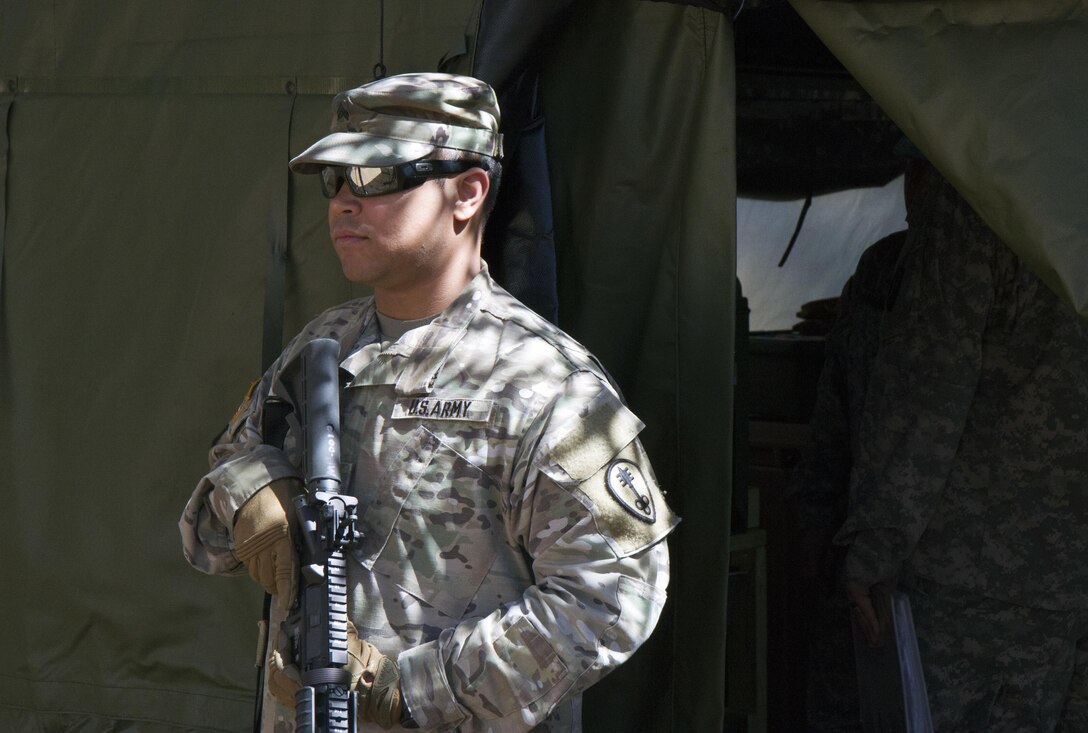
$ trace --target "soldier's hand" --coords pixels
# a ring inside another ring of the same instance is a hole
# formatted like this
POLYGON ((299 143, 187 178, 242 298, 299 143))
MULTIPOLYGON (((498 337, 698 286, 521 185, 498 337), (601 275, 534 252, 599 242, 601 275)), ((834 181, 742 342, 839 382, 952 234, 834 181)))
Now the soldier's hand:
POLYGON ((348 621, 348 664, 344 667, 352 674, 352 689, 359 691, 359 708, 361 722, 373 722, 385 729, 389 729, 400 723, 402 712, 399 669, 395 660, 384 655, 368 642, 360 639, 354 625, 348 621))
POLYGON ((291 497, 301 492, 301 483, 295 479, 280 479, 262 488, 246 501, 235 515, 233 534, 236 556, 245 564, 250 575, 265 591, 275 596, 280 607, 287 611, 293 603, 297 590, 298 562, 294 542, 296 530, 291 497))
POLYGON ((268 658, 266 670, 266 684, 269 692, 283 705, 290 710, 294 710, 296 693, 301 686, 301 679, 299 671, 296 665, 292 663, 289 642, 283 631, 278 631, 276 644, 268 658))
POLYGON ((851 607, 852 612, 860 627, 868 645, 872 647, 878 647, 882 642, 885 626, 878 608, 877 594, 881 590, 876 586, 870 587, 856 581, 846 580, 846 591, 851 607))
MULTIPOLYGON (((388 730, 401 721, 402 708, 399 681, 399 670, 395 661, 379 652, 372 644, 360 639, 354 625, 349 620, 347 634, 348 662, 343 666, 351 675, 351 689, 358 691, 360 722, 373 722, 388 730)), ((267 660, 266 677, 268 690, 281 704, 291 710, 295 709, 295 696, 302 683, 299 671, 292 659, 289 640, 281 630, 277 635, 276 643, 267 660)))

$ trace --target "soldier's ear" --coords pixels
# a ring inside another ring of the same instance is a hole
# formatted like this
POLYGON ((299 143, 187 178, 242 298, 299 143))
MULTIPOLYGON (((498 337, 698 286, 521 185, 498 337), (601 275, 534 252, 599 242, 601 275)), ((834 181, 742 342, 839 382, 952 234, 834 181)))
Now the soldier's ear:
POLYGON ((461 222, 468 222, 482 209, 490 188, 490 180, 486 171, 480 168, 471 168, 454 177, 456 197, 454 204, 454 217, 461 222))

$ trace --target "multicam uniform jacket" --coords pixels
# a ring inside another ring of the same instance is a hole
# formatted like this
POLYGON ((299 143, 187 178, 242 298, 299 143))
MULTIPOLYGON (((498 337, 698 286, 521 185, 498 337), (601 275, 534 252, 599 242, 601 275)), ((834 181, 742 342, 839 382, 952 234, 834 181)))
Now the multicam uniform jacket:
MULTIPOLYGON (((197 569, 214 574, 244 571, 233 554, 229 530, 236 510, 259 488, 278 478, 297 475, 290 435, 283 451, 261 443, 261 410, 279 368, 310 338, 331 337, 340 342, 346 385, 342 391, 342 452, 344 483, 357 498, 365 537, 349 565, 349 614, 361 636, 398 661, 405 699, 420 728, 465 731, 580 731, 580 692, 628 658, 649 635, 659 618, 668 579, 666 536, 678 521, 665 504, 637 436, 643 425, 623 404, 601 367, 581 346, 520 304, 491 281, 485 269, 436 320, 383 347, 372 298, 359 299, 329 310, 313 321, 285 350, 211 452, 212 469, 199 483, 180 522, 186 556, 197 569)), ((275 720, 272 730, 290 730, 290 715, 266 695, 265 720, 275 720)))
POLYGON ((1088 324, 1046 287, 982 221, 946 181, 927 189, 921 208, 924 218, 910 228, 903 258, 903 278, 895 306, 884 321, 882 339, 869 384, 852 483, 856 501, 836 541, 850 546, 846 567, 848 577, 866 584, 911 575, 1010 603, 1051 610, 1088 609, 1088 324))

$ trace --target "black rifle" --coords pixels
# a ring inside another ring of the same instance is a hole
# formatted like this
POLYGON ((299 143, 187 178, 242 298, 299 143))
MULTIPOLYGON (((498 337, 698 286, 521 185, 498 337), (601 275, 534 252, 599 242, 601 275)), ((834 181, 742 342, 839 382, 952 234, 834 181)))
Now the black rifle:
POLYGON ((301 574, 298 596, 284 625, 301 674, 302 686, 296 695, 296 733, 354 733, 357 729, 357 693, 350 691, 351 675, 343 668, 347 661, 347 552, 361 541, 363 535, 356 527, 357 498, 340 493, 339 344, 328 338, 309 341, 294 359, 282 369, 279 380, 289 400, 270 400, 266 405, 264 428, 265 441, 274 444, 290 427, 301 451, 306 492, 294 499, 298 528, 299 554, 301 574))

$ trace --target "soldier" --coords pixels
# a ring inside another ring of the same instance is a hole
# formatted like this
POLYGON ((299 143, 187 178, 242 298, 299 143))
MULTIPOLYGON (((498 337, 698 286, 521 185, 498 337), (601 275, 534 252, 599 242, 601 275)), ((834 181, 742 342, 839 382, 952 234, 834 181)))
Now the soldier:
MULTIPOLYGON (((798 537, 797 564, 801 571, 802 603, 807 612, 805 622, 808 645, 805 715, 809 733, 849 733, 861 730, 850 607, 841 589, 842 548, 832 545, 832 539, 846 517, 851 473, 870 373, 879 346, 882 320, 895 302, 902 271, 899 262, 908 231, 900 230, 884 237, 866 249, 838 299, 837 315, 825 341, 825 358, 810 422, 811 441, 795 471, 791 500, 798 537)), ((931 167, 905 137, 896 147, 896 153, 907 157, 904 181, 904 199, 908 225, 917 225, 920 195, 934 178, 931 167)))
POLYGON ((1058 297, 993 233, 947 181, 940 179, 924 191, 919 220, 911 223, 903 258, 903 277, 894 306, 885 319, 862 414, 852 479, 852 507, 836 541, 849 547, 845 563, 848 596, 871 644, 883 633, 871 598, 874 586, 898 583, 910 598, 935 730, 1023 731, 1088 730, 1088 323, 1058 297))
POLYGON ((808 645, 805 693, 805 716, 808 733, 851 733, 860 731, 857 678, 851 636, 850 612, 840 587, 841 550, 830 543, 846 514, 850 471, 858 418, 864 401, 867 381, 879 339, 880 322, 894 296, 896 264, 906 233, 898 230, 866 248, 838 300, 838 314, 825 340, 825 358, 811 419, 811 442, 795 471, 791 503, 798 535, 796 559, 801 575, 802 606, 806 610, 805 627, 808 645))
MULTIPOLYGON (((600 364, 582 346, 522 305, 491 280, 480 254, 483 226, 499 185, 501 149, 498 107, 491 87, 472 78, 442 74, 409 74, 387 78, 336 95, 331 132, 290 162, 296 173, 317 174, 328 203, 332 242, 348 280, 370 285, 374 295, 332 308, 314 319, 288 346, 245 402, 210 455, 211 469, 197 485, 180 522, 186 558, 207 573, 248 573, 275 598, 273 625, 294 600, 298 575, 289 499, 300 490, 297 456, 264 444, 260 430, 263 407, 279 370, 310 338, 329 337, 341 344, 342 459, 347 490, 358 498, 364 540, 349 558, 349 617, 358 633, 351 650, 377 676, 361 675, 361 730, 414 728, 465 731, 579 731, 581 692, 629 657, 654 629, 664 602, 669 569, 665 538, 678 521, 665 504, 637 435, 644 425, 625 406, 600 364)), ((297 672, 284 645, 268 644, 265 729, 289 730, 297 672)))

